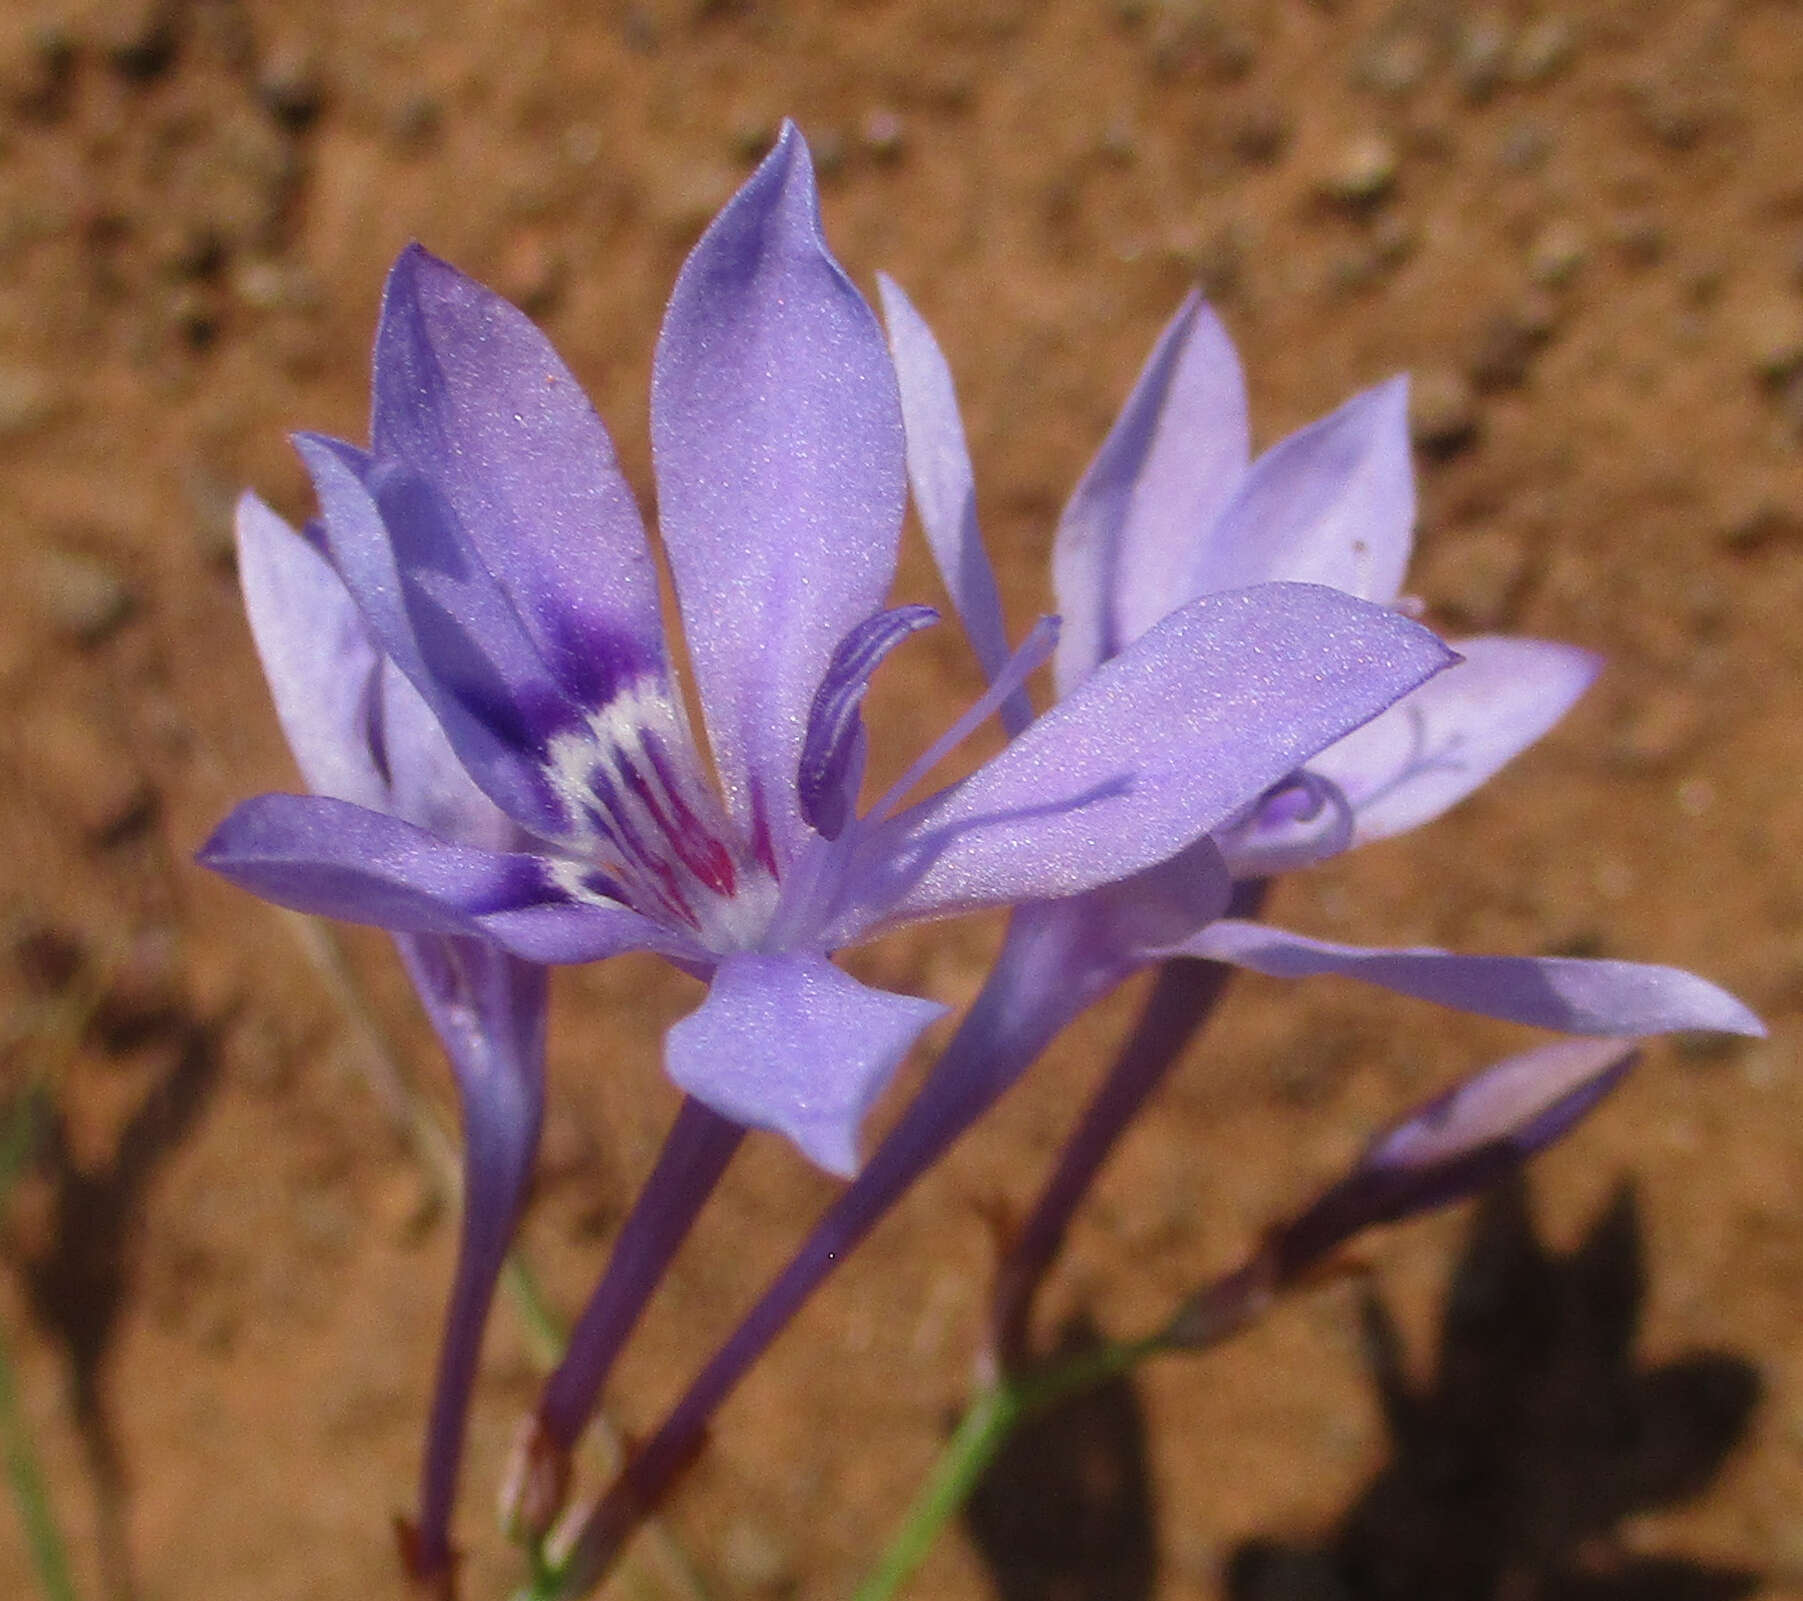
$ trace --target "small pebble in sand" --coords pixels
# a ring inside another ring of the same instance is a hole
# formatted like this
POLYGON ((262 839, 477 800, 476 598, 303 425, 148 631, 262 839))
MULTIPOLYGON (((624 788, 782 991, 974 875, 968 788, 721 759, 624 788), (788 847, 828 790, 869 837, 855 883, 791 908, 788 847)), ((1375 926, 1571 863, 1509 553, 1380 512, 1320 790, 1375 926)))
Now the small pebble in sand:
POLYGON ((899 159, 905 150, 906 134, 904 122, 899 114, 889 108, 876 108, 867 113, 860 124, 860 141, 867 152, 879 162, 892 162, 899 159))
POLYGON ((101 557, 65 549, 48 549, 37 555, 33 576, 44 617, 58 633, 83 646, 97 645, 110 635, 130 615, 134 605, 132 590, 124 578, 101 557))
POLYGON ((731 1591, 738 1594, 761 1595, 786 1593, 795 1587, 796 1577, 793 1559, 787 1547, 762 1526, 741 1518, 728 1528, 722 1540, 718 1558, 721 1571, 731 1591))
POLYGON ((1367 132, 1355 137, 1343 145, 1319 181, 1321 192, 1331 199, 1348 206, 1362 207, 1374 204, 1390 193, 1395 185, 1398 172, 1398 158, 1395 144, 1381 133, 1367 132))
POLYGON ((1553 220, 1540 229, 1529 248, 1528 273, 1533 282, 1547 288, 1561 287, 1569 283, 1584 263, 1588 254, 1588 244, 1584 231, 1574 222, 1567 220, 1553 220))
POLYGON ((11 440, 35 433, 51 421, 60 408, 63 397, 57 385, 44 373, 29 368, 5 366, 0 368, 0 440, 11 440))
POLYGON ((1743 319, 1743 341, 1755 375, 1768 385, 1780 386, 1794 373, 1803 368, 1803 299, 1788 295, 1771 295, 1751 307, 1743 319))
POLYGON ((1463 19, 1459 25, 1454 48, 1454 72, 1462 92, 1468 100, 1478 103, 1488 99, 1500 85, 1509 56, 1511 40, 1507 21, 1496 12, 1484 11, 1463 19))
POLYGON ((1520 34, 1508 56, 1507 73, 1512 82, 1524 86, 1537 86, 1550 81, 1568 65, 1574 53, 1576 38, 1572 24, 1562 16, 1547 16, 1531 24, 1520 34))
POLYGON ((324 102, 324 87, 317 60, 310 48, 295 39, 279 43, 270 50, 259 67, 256 79, 258 97, 267 111, 280 123, 292 129, 304 128, 316 118, 324 102))
POLYGON ((1411 433, 1415 443, 1432 456, 1449 456, 1472 444, 1479 430, 1480 418, 1475 392, 1465 376, 1453 369, 1435 368, 1414 375, 1411 381, 1409 413, 1411 433))
POLYGON ((1478 390, 1486 392, 1517 387, 1525 382, 1535 357, 1550 335, 1550 328, 1516 309, 1495 311, 1480 325, 1467 371, 1478 390))

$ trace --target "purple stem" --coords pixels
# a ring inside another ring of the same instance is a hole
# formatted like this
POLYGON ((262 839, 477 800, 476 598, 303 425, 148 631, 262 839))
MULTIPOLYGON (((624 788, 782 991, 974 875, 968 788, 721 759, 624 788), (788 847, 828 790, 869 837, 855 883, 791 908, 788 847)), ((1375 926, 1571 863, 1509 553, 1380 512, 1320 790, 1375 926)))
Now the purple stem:
POLYGON ((658 1157, 617 1238, 604 1273, 571 1334, 558 1366, 545 1383, 535 1412, 517 1446, 502 1495, 505 1516, 518 1537, 542 1540, 562 1510, 568 1493, 573 1448, 595 1412, 603 1385, 636 1323, 745 1135, 746 1129, 690 1097, 683 1102, 658 1157))
POLYGON ((1187 958, 1168 961, 1161 968, 1135 1031, 1088 1105, 1033 1208, 999 1263, 991 1307, 991 1347, 1003 1371, 1020 1371, 1029 1363, 1031 1317, 1036 1294, 1063 1246, 1070 1222, 1121 1136, 1182 1055, 1221 997, 1232 970, 1223 964, 1187 958))
POLYGON ((457 1267, 448 1304, 422 1468, 418 1525, 411 1531, 410 1560, 416 1579, 438 1578, 453 1566, 448 1532, 456 1496, 469 1408, 484 1333, 498 1279, 516 1225, 530 1167, 533 1142, 522 1152, 508 1148, 508 1141, 473 1138, 477 1120, 469 1118, 464 1161, 465 1202, 457 1267))
MULTIPOLYGON (((1089 1104, 1035 1204, 998 1267, 991 1312, 992 1350, 1003 1369, 1014 1372, 1028 1363, 1031 1316, 1037 1292, 1064 1243, 1069 1224, 1121 1136, 1160 1085, 1221 998, 1232 969, 1225 964, 1182 958, 1163 963, 1137 1028, 1089 1104)), ((1264 880, 1236 884, 1226 916, 1256 917, 1267 893, 1264 880)))
POLYGON ((449 1593, 453 1564, 449 1530, 455 1502, 469 1407, 485 1328, 501 1268, 522 1209, 538 1144, 543 1108, 543 1034, 546 999, 546 971, 465 941, 406 935, 396 944, 450 1060, 459 1092, 463 1137, 463 1208, 458 1259, 447 1310, 422 1465, 418 1522, 403 1533, 410 1576, 435 1593, 449 1593))
POLYGON ((689 1096, 683 1102, 655 1164, 617 1238, 606 1269, 569 1338, 564 1355, 541 1392, 536 1418, 553 1442, 566 1451, 572 1449, 594 1413, 603 1384, 637 1320, 739 1146, 747 1130, 689 1096))
POLYGON ((580 1595, 604 1579, 628 1539, 702 1447, 711 1416, 815 1290, 923 1173, 1003 1093, 1073 1017, 1123 976, 1113 969, 1071 970, 1071 952, 1082 931, 1075 922, 1023 913, 1016 920, 988 983, 918 1095, 854 1181, 827 1211, 798 1250, 589 1514, 562 1559, 560 1594, 580 1595))

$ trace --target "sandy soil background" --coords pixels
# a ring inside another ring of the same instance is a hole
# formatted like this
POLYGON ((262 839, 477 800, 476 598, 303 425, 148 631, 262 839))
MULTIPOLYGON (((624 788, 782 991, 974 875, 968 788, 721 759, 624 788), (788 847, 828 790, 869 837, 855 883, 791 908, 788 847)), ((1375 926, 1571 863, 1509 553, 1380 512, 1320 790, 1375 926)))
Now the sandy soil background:
MULTIPOLYGON (((1625 1175, 1638 1182, 1647 1288, 1634 1359, 1648 1370, 1712 1349, 1716 1408, 1658 1494, 1631 1492, 1560 1558, 1588 1577, 1559 1588, 1528 1556, 1498 1595, 1744 1594, 1705 1568, 1762 1573, 1761 1596, 1803 1595, 1803 799, 1803 8, 1786 0, 1601 0, 1556 11, 1433 0, 913 0, 907 2, 10 0, 0 8, 0 994, 0 1104, 47 1084, 63 1139, 40 1143, 6 1210, 0 1313, 87 1595, 231 1601, 397 1595, 388 1517, 407 1503, 454 1228, 362 1077, 370 1046, 276 914, 194 870, 187 855, 237 797, 294 782, 239 615, 227 511, 244 483, 298 517, 308 501, 284 434, 301 425, 360 437, 380 275, 415 236, 531 309, 590 388, 647 500, 646 378, 661 305, 686 247, 791 113, 820 156, 829 235, 861 285, 890 270, 932 318, 958 373, 1011 617, 1045 608, 1049 527, 1166 314, 1200 278, 1241 342, 1264 443, 1399 368, 1416 373, 1423 505, 1414 586, 1446 628, 1534 631, 1606 652, 1610 672, 1563 728, 1448 820, 1282 886, 1274 915, 1334 938, 1644 957, 1691 965, 1742 993, 1774 1026, 1758 1045, 1660 1047, 1612 1106, 1537 1172, 1534 1204, 1551 1241, 1570 1248, 1625 1175)), ((881 1231, 745 1386, 664 1522, 716 1595, 842 1595, 899 1513, 965 1389, 991 1253, 985 1216, 1028 1193, 1131 1012, 1132 996, 1090 1018, 881 1231)), ((1049 1307, 1135 1328, 1331 1171, 1383 1117, 1521 1037, 1343 985, 1248 982, 1109 1171, 1075 1238, 1049 1307)), ((1301 1559, 1250 1573, 1242 1543, 1323 1541, 1389 1452, 1344 1287, 1321 1290, 1214 1360, 1151 1370, 1138 1389, 1150 1501, 1118 1562, 1045 1580, 1016 1549, 1011 1596, 1326 1595, 1301 1559)), ((655 1046, 694 986, 632 959, 559 980, 549 1134, 527 1244, 560 1308, 576 1308, 674 1107, 655 1046)), ((776 1143, 754 1139, 680 1262, 610 1393, 616 1422, 645 1430, 830 1192, 776 1143)), ((501 1309, 486 1359, 463 1518, 469 1596, 500 1595, 513 1567, 486 1507, 536 1370, 518 1319, 501 1309)), ((872 695, 881 753, 915 750, 975 681, 950 629, 911 644, 872 695)), ((1452 1217, 1394 1233, 1369 1253, 1422 1373, 1462 1224, 1452 1217)), ((961 1002, 973 992, 996 929, 959 924, 855 956, 861 974, 961 1002)), ((442 1098, 444 1076, 382 939, 346 936, 376 1016, 442 1098)), ((956 1599, 998 1593, 973 1547, 948 1540, 914 1593, 956 1599)), ((30 1594, 23 1539, 0 1512, 0 1595, 30 1594)), ((652 1550, 619 1594, 691 1595, 652 1550)), ((1588 1443, 1573 1496, 1646 1441, 1588 1443)), ((1426 1503, 1402 1525, 1478 1539, 1426 1503)), ((926 562, 910 547, 902 590, 932 599, 926 562)), ((1398 1595, 1437 1593, 1401 1557, 1398 1595)))

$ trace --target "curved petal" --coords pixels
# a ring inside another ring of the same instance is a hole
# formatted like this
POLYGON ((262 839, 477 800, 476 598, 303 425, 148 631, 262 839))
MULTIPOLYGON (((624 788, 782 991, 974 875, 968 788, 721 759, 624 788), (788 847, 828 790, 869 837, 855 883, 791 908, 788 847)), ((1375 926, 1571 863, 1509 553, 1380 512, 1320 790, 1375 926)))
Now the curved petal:
POLYGON ((1343 852, 1354 842, 1354 814, 1349 801, 1336 784, 1307 767, 1287 776, 1263 796, 1247 815, 1216 835, 1234 879, 1246 881, 1268 878, 1299 869, 1343 852))
POLYGON ((914 605, 879 612, 850 631, 840 643, 816 693, 809 715, 798 772, 798 790, 802 813, 809 825, 828 839, 836 838, 853 812, 865 757, 865 738, 860 711, 871 676, 890 652, 911 634, 938 621, 938 614, 930 607, 914 605))
POLYGON ((1133 874, 1169 857, 1234 816, 1319 749, 1455 659, 1430 632, 1393 613, 1318 586, 1274 585, 1191 602, 1096 671, 971 778, 861 835, 846 865, 846 929, 861 938, 875 927, 984 906, 1071 895, 1133 874))
POLYGON ((1532 1154, 1562 1136, 1625 1074, 1635 1055, 1635 1041, 1604 1039, 1560 1042, 1507 1058, 1440 1095, 1372 1142, 1357 1165, 1362 1172, 1407 1169, 1419 1174, 1441 1169, 1489 1145, 1506 1144, 1520 1157, 1532 1154))
POLYGON ((577 382, 526 315, 415 244, 403 251, 387 280, 375 348, 371 453, 403 463, 431 481, 522 618, 538 650, 566 692, 585 705, 601 707, 620 689, 648 675, 666 676, 657 578, 642 525, 606 432, 577 382))
POLYGON ((314 482, 331 558, 378 646, 417 687, 472 777, 496 804, 527 827, 554 837, 567 826, 565 810, 547 779, 543 751, 553 730, 580 721, 580 714, 564 697, 492 578, 482 570, 444 504, 418 476, 321 436, 298 435, 294 442, 314 482))
POLYGON ((328 561, 254 494, 245 493, 238 502, 235 523, 239 575, 246 611, 282 729, 304 780, 314 792, 384 810, 389 794, 374 748, 380 659, 349 592, 328 561))
POLYGON ((1333 413, 1285 439, 1258 459, 1206 538, 1195 546, 1196 559, 1180 592, 1190 595, 1269 581, 1317 582, 1384 605, 1394 602, 1400 590, 1412 541, 1415 505, 1405 378, 1397 377, 1354 397, 1333 413))
POLYGON ((652 396, 652 435, 661 523, 714 754, 731 807, 761 855, 786 863, 809 837, 794 787, 809 706, 841 637, 882 605, 893 577, 905 494, 903 431, 893 371, 876 318, 823 244, 812 169, 799 133, 787 124, 775 149, 707 230, 679 275, 657 349, 652 396))
POLYGON ((1373 1141, 1350 1172, 1293 1219, 1270 1232, 1268 1249, 1275 1253, 1281 1278, 1291 1280, 1360 1230, 1435 1209, 1479 1192, 1566 1134, 1622 1081, 1638 1056, 1633 1040, 1602 1039, 1559 1042, 1505 1059, 1435 1098, 1373 1141))
POLYGON ((270 794, 239 804, 197 854, 198 861, 247 890, 289 909, 410 933, 486 938, 529 960, 551 963, 593 960, 625 950, 666 948, 673 941, 670 931, 590 890, 580 902, 571 898, 581 887, 559 883, 545 859, 526 853, 502 853, 453 844, 397 818, 327 798, 270 794))
MULTIPOLYGON (((1011 656, 996 581, 978 528, 973 471, 949 366, 928 325, 893 279, 879 272, 877 287, 898 381, 905 432, 908 473, 921 525, 937 568, 987 680, 994 683, 1011 656)), ((1031 707, 1021 692, 1005 704, 1001 719, 1012 735, 1031 721, 1031 707)))
POLYGON ((1232 342, 1213 311, 1193 291, 1161 335, 1115 425, 1073 493, 1058 525, 1053 562, 1055 594, 1066 625, 1054 671, 1060 695, 1175 608, 1200 593, 1255 582, 1274 573, 1216 583, 1198 565, 1208 531, 1239 486, 1249 461, 1250 441, 1243 375, 1232 342))
POLYGON ((1339 785, 1353 807, 1355 843, 1393 836, 1432 820, 1470 793, 1557 723, 1601 671, 1601 658, 1577 647, 1522 638, 1482 637, 1456 643, 1463 660, 1324 752, 1310 766, 1339 785))
POLYGON ((1395 992, 1485 1016, 1582 1035, 1643 1036, 1697 1029, 1763 1037, 1765 1029, 1753 1013, 1727 992, 1694 974, 1667 966, 1576 958, 1463 956, 1432 947, 1363 948, 1312 939, 1256 923, 1222 919, 1179 947, 1180 953, 1214 959, 1283 979, 1333 974, 1372 983, 1395 992))
POLYGON ((677 1085, 726 1117, 745 1125, 783 1133, 821 1167, 848 1178, 857 1167, 856 1139, 861 1120, 920 1034, 946 1008, 926 1000, 869 989, 818 956, 741 953, 725 958, 701 1007, 668 1030, 665 1047, 666 1068, 677 1085))
POLYGON ((1228 863, 1213 840, 1205 835, 1178 853, 1126 879, 1103 885, 1076 899, 1085 931, 1082 943, 1090 966, 1124 975, 1161 957, 1163 952, 1195 934, 1228 910, 1234 890, 1228 863))

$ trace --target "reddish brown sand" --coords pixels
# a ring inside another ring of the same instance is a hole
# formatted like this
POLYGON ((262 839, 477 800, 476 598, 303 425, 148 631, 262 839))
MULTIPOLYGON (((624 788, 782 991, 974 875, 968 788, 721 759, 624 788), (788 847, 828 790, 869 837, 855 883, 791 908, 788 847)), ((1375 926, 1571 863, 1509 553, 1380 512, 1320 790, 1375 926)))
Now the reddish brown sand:
MULTIPOLYGON (((1242 346, 1263 442, 1399 368, 1418 374, 1426 434, 1416 589, 1449 630, 1512 629, 1582 642, 1611 660, 1603 683, 1543 746, 1441 824, 1283 886, 1274 915, 1333 938, 1668 959, 1735 987, 1774 1024, 1764 1044, 1654 1051, 1625 1092, 1538 1173, 1547 1231, 1566 1243, 1624 1172, 1640 1180, 1648 1229, 1647 1361, 1714 1346, 1755 1362, 1768 1390, 1744 1443, 1699 1500, 1629 1519, 1605 1549, 1765 1569, 1768 1596, 1803 1594, 1803 800, 1803 9, 1784 0, 1600 0, 1556 13, 1428 0, 928 0, 882 3, 11 0, 0 12, 0 760, 5 1019, 0 1098, 47 1072, 70 1135, 63 1208, 41 1162, 8 1208, 0 1313, 87 1595, 99 1594, 97 1500, 46 1307, 103 1342, 99 1404, 117 1450, 136 1593, 161 1601, 319 1601, 398 1594, 387 1520, 408 1502, 453 1231, 358 1073, 367 1048, 275 914, 190 867, 190 851, 237 797, 292 784, 229 569, 228 503, 248 483, 296 517, 308 503, 287 430, 362 431, 372 317, 385 265, 413 237, 532 308, 585 381, 647 496, 646 379, 659 313, 682 254, 788 113, 815 143, 832 243, 862 285, 890 270, 934 321, 962 384, 988 533, 1016 624, 1046 607, 1049 528, 1165 316, 1199 275, 1242 346), (142 1181, 109 1188, 123 1131, 169 1080, 203 1093, 142 1181), (120 966, 100 1027, 73 1026, 106 963, 120 966)), ((743 1388, 664 1522, 718 1595, 841 1596, 901 1511, 966 1388, 991 1250, 986 1215, 1027 1195, 1132 1006, 1132 995, 1088 1019, 854 1260, 743 1388)), ((1116 1161, 1081 1223, 1048 1305, 1138 1328, 1340 1162, 1383 1117, 1522 1036, 1344 985, 1248 982, 1116 1161)), ((1344 1287, 1318 1291, 1225 1354, 1146 1375, 1162 1598, 1213 1597, 1239 1540, 1324 1531, 1382 1453, 1344 1287)), ((559 979, 545 1168, 525 1239, 558 1307, 577 1307, 674 1107, 655 1045, 696 987, 636 958, 559 979)), ((787 1149, 752 1140, 610 1387, 613 1418, 643 1431, 830 1193, 787 1149)), ((515 1568, 487 1508, 535 1370, 517 1317, 500 1310, 485 1363, 462 1518, 468 1597, 499 1597, 515 1568)), ((879 768, 894 770, 973 688, 973 666, 948 628, 912 643, 871 696, 879 768)), ((973 993, 996 929, 961 923, 853 955, 860 975, 960 1002, 973 993)), ((1390 1234, 1368 1253, 1420 1352, 1459 1231, 1449 1218, 1390 1234)), ((347 937, 377 1014, 443 1097, 443 1074, 382 938, 347 937)), ((948 1538, 913 1593, 987 1595, 976 1557, 948 1538)), ((0 1511, 0 1596, 32 1593, 11 1507, 0 1511)), ((910 544, 901 590, 933 599, 927 564, 910 544)), ((642 1549, 643 1595, 682 1594, 642 1549)))

